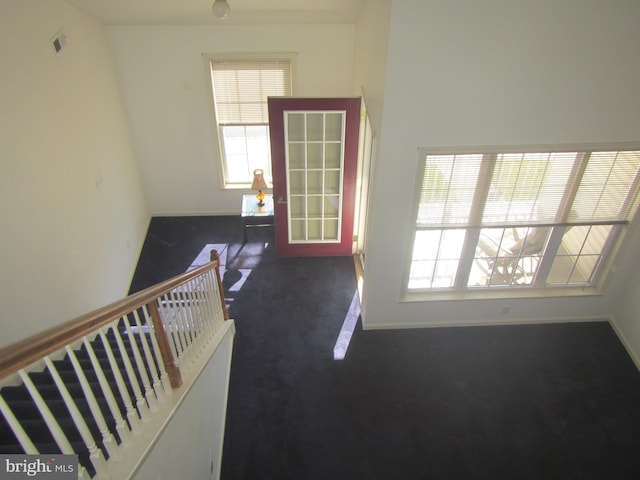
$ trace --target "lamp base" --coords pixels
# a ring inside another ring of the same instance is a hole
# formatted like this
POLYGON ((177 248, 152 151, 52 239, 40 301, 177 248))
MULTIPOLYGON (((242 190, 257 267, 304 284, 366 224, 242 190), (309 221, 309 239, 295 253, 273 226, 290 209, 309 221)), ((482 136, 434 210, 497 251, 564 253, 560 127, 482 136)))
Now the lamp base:
POLYGON ((264 201, 265 195, 262 190, 259 190, 256 196, 257 202, 258 207, 262 207, 265 205, 264 201))

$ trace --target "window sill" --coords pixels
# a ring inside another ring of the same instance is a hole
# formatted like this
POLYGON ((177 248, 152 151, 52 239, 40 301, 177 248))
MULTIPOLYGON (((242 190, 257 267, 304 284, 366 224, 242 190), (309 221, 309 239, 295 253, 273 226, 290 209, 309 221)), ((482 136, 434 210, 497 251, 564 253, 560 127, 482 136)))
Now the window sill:
MULTIPOLYGON (((222 191, 223 190, 245 190, 249 192, 255 192, 257 191, 251 188, 251 183, 246 183, 248 184, 225 184, 221 186, 222 191)), ((272 189, 272 187, 268 187, 264 192, 267 193, 267 191, 272 189)))
POLYGON ((251 185, 252 184, 249 183, 245 184, 223 184, 221 187, 222 190, 249 190, 251 189, 251 185))
POLYGON ((424 302, 439 301, 472 300, 516 299, 550 298, 565 297, 579 297, 600 296, 604 293, 598 288, 591 285, 586 287, 572 287, 542 288, 534 289, 525 287, 521 288, 514 287, 508 288, 485 288, 461 291, 451 290, 442 290, 426 292, 407 292, 398 298, 398 302, 424 302))

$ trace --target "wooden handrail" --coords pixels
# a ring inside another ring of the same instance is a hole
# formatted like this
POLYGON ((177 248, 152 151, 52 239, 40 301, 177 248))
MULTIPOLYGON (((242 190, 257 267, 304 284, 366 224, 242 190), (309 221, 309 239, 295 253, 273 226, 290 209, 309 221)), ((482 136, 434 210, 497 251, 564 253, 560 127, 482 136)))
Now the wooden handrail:
MULTIPOLYGON (((140 307, 156 301, 158 297, 212 269, 216 270, 219 287, 221 291, 223 308, 226 310, 219 271, 220 262, 218 254, 211 252, 212 261, 206 264, 157 284, 103 307, 52 328, 0 349, 0 380, 61 348, 89 334, 112 321, 140 307)), ((174 363, 173 359, 164 358, 163 353, 163 360, 170 365, 174 363)))

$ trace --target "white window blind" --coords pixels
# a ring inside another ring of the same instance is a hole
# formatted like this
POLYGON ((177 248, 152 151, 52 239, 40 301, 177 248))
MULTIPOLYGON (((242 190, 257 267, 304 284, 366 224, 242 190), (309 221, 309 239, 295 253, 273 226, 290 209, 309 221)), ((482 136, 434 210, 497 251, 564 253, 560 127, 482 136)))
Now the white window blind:
POLYGON ((251 54, 240 54, 233 57, 210 57, 211 81, 223 179, 226 187, 248 187, 251 183, 254 169, 263 169, 267 183, 271 183, 271 170, 267 98, 273 96, 293 96, 292 65, 294 56, 290 54, 276 54, 272 57, 259 54, 255 57, 251 54))
POLYGON ((417 226, 435 225, 444 226, 464 224, 484 226, 522 224, 582 223, 593 221, 627 221, 638 206, 638 185, 640 181, 640 151, 620 152, 567 152, 500 154, 494 155, 426 155, 425 160, 417 220, 417 226), (482 214, 478 222, 474 221, 472 211, 480 209, 482 214), (478 194, 483 189, 488 191, 486 195, 478 194))
POLYGON ((637 193, 638 173, 640 166, 640 152, 632 151, 625 152, 594 152, 590 154, 576 197, 570 218, 571 221, 590 220, 596 221, 603 220, 628 220, 637 207, 638 197, 637 193))
POLYGON ((535 153, 499 154, 495 160, 488 198, 484 210, 482 225, 526 223, 548 223, 556 221, 563 201, 565 190, 577 152, 566 153, 535 153))
POLYGON ((420 206, 417 221, 418 225, 449 225, 464 224, 469 222, 472 204, 478 175, 483 155, 429 155, 426 160, 420 194, 420 206))
POLYGON ((211 61, 213 87, 218 123, 222 125, 268 124, 267 97, 272 96, 288 96, 292 94, 290 61, 280 60, 250 61, 224 61, 211 61))

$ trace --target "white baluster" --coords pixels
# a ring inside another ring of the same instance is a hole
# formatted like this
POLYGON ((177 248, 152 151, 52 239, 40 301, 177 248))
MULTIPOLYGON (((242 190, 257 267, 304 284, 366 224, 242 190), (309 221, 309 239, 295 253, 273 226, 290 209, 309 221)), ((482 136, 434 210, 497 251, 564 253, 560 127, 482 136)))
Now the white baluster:
POLYGON ((117 327, 117 323, 113 323, 110 328, 114 335, 116 342, 121 354, 129 381, 129 383, 133 390, 135 398, 135 402, 140 416, 143 422, 149 421, 147 413, 147 405, 144 398, 135 372, 120 333, 117 327))
MULTIPOLYGON (((153 391, 155 392, 156 398, 159 403, 164 403, 164 391, 161 387, 161 382, 157 366, 163 364, 162 359, 161 359, 156 363, 155 358, 152 352, 153 345, 149 346, 149 340, 154 338, 152 326, 152 322, 146 323, 148 335, 144 333, 142 323, 138 312, 136 309, 133 313, 136 326, 140 334, 141 341, 146 362, 150 371, 153 391)), ((146 306, 142 308, 146 320, 148 316, 146 306)))
POLYGON ((201 318, 203 332, 207 332, 208 337, 210 333, 212 314, 211 306, 208 300, 209 294, 208 289, 209 291, 208 278, 212 272, 207 272, 200 280, 200 284, 197 292, 199 304, 200 304, 201 318))
POLYGON ((224 317, 218 285, 214 270, 212 271, 206 276, 207 290, 207 302, 212 312, 210 319, 211 326, 213 329, 213 333, 215 333, 224 319, 222 318, 224 317))
POLYGON ((194 280, 191 281, 182 286, 183 295, 185 299, 185 312, 190 331, 192 335, 192 343, 198 342, 199 332, 200 330, 197 317, 197 303, 194 299, 193 294, 194 285, 194 280))
POLYGON ((109 458, 114 458, 118 453, 114 437, 108 427, 102 411, 87 379, 86 375, 79 362, 73 350, 67 345, 65 349, 76 374, 78 378, 85 397, 87 400, 92 415, 96 422, 101 434, 103 444, 108 454, 109 458))
POLYGON ((182 347, 181 351, 179 355, 179 359, 183 365, 188 366, 188 348, 189 342, 185 335, 184 327, 182 319, 182 311, 181 307, 178 302, 175 295, 175 291, 171 291, 169 294, 170 301, 174 308, 174 315, 173 319, 176 327, 176 332, 180 340, 180 343, 182 347))
POLYGON ((201 307, 197 297, 197 291, 201 288, 197 285, 198 279, 193 279, 186 287, 186 294, 189 300, 189 312, 190 322, 193 329, 195 339, 193 347, 197 349, 195 352, 196 354, 204 348, 205 338, 203 338, 203 331, 201 307))
POLYGON ((198 300, 198 313, 201 325, 201 333, 204 344, 209 343, 211 336, 211 325, 212 311, 208 301, 208 287, 207 280, 208 272, 199 279, 199 283, 200 283, 196 292, 198 300))
POLYGON ((6 421, 16 437, 20 444, 26 454, 38 454, 39 452, 33 443, 30 438, 14 415, 13 412, 7 404, 2 396, 0 394, 0 409, 6 421))
POLYGON ((90 476, 84 467, 80 465, 78 465, 78 480, 90 480, 91 478, 90 476))
POLYGON ((133 401, 125 383, 107 337, 102 327, 99 331, 100 333, 100 337, 102 341, 119 391, 120 397, 125 405, 126 413, 130 428, 133 433, 140 433, 141 429, 140 418, 136 410, 133 405, 133 401))
POLYGON ((18 372, 22 381, 29 392, 60 450, 64 454, 75 454, 68 439, 46 403, 33 383, 27 372, 23 368, 18 372))
MULTIPOLYGON (((165 368, 161 352, 156 335, 156 330, 150 313, 146 305, 143 310, 147 327, 149 331, 152 345, 152 349, 158 366, 160 381, 163 388, 164 396, 172 395, 172 388, 170 384, 170 380, 165 368)), ((162 397, 159 396, 159 400, 162 402, 162 397)), ((166 335, 165 330, 161 334, 166 335)), ((169 342, 171 345, 172 341, 170 338, 169 342)), ((159 316, 160 314, 160 310, 158 310, 159 316)))
POLYGON ((163 307, 159 310, 164 323, 171 337, 170 344, 176 363, 179 363, 182 356, 183 345, 181 344, 179 333, 175 316, 170 309, 170 300, 166 294, 161 297, 160 306, 163 307))
MULTIPOLYGON (((121 445, 125 446, 129 444, 130 435, 130 431, 123 417, 111 387, 105 375, 102 367, 89 340, 85 336, 83 341, 94 369, 108 405, 112 416, 115 420, 116 424, 116 431, 120 439, 121 445)), ((127 404, 127 400, 123 397, 124 404, 127 404)), ((112 371, 114 366, 110 364, 112 371)), ((133 412, 133 405, 131 409, 133 412)))
POLYGON ((69 392, 57 369, 49 357, 47 355, 44 359, 47 366, 71 416, 81 436, 84 443, 89 451, 89 457, 96 471, 100 475, 105 475, 107 470, 105 458, 102 451, 98 448, 86 422, 82 414, 79 410, 75 401, 69 392))
MULTIPOLYGON (((143 385, 144 391, 144 396, 147 402, 149 409, 153 412, 158 410, 157 401, 149 379, 145 364, 140 353, 138 343, 132 330, 128 317, 123 317, 124 322, 128 337, 131 345, 135 363, 143 385)), ((145 336, 139 328, 139 334, 141 338, 145 336)))

